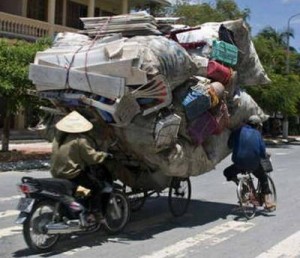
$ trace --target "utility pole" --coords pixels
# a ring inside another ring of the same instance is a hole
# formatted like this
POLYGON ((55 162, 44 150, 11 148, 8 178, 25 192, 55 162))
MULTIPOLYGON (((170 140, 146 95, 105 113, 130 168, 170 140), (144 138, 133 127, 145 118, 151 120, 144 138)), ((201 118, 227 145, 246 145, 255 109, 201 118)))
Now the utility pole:
MULTIPOLYGON (((295 17, 300 15, 300 12, 289 17, 288 21, 287 32, 287 41, 286 58, 286 74, 289 75, 290 71, 290 26, 291 20, 295 17)), ((286 139, 288 138, 288 125, 289 127, 288 119, 287 115, 284 115, 283 124, 283 138, 286 139)))
POLYGON ((300 13, 296 13, 298 14, 293 15, 288 19, 287 34, 287 47, 286 51, 287 49, 286 64, 286 73, 289 74, 290 72, 290 23, 293 18, 300 15, 300 13))

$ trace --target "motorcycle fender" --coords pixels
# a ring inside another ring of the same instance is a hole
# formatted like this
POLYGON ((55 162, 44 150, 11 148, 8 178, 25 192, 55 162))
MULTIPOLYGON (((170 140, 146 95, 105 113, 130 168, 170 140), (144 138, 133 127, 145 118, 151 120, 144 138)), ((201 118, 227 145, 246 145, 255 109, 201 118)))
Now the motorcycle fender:
POLYGON ((15 223, 18 224, 23 224, 27 218, 29 214, 29 213, 24 212, 20 212, 17 219, 16 219, 15 223))
POLYGON ((119 184, 114 182, 113 184, 113 188, 119 190, 123 191, 121 190, 123 190, 123 186, 119 184))

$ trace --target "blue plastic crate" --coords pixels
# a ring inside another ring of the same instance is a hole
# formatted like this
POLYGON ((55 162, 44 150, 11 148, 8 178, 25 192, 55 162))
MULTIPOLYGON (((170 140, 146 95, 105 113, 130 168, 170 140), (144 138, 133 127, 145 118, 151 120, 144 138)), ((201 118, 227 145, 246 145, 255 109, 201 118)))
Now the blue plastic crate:
POLYGON ((184 107, 187 119, 191 121, 200 116, 200 115, 211 107, 211 101, 210 96, 206 94, 200 90, 195 90, 191 89, 183 100, 182 104, 184 107))

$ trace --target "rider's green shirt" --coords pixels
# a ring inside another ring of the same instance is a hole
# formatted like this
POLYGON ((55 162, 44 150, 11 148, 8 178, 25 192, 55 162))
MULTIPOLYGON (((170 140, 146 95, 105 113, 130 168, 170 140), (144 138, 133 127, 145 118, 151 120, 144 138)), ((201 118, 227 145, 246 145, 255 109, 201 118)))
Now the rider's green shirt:
POLYGON ((105 158, 107 154, 104 152, 94 150, 96 146, 92 143, 89 137, 87 137, 83 134, 68 134, 61 145, 59 145, 58 140, 54 139, 52 148, 51 167, 51 173, 53 177, 58 178, 72 179, 79 175, 82 172, 89 166, 101 163, 105 158))

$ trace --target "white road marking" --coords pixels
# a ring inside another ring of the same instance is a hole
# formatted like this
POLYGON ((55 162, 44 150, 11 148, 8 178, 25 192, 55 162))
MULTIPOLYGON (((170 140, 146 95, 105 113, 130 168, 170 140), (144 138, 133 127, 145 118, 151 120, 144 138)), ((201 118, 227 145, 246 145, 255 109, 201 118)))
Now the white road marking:
POLYGON ((300 230, 292 235, 275 245, 267 251, 263 253, 262 253, 258 256, 256 258, 293 258, 300 257, 300 230))
POLYGON ((14 195, 16 196, 6 197, 2 197, 0 198, 0 202, 7 201, 9 201, 21 198, 22 197, 24 196, 22 195, 14 195))
POLYGON ((9 236, 17 234, 20 234, 22 231, 22 226, 20 225, 17 226, 9 227, 8 228, 0 229, 0 238, 9 236))
POLYGON ((204 242, 206 246, 212 246, 220 243, 229 239, 237 234, 248 230, 252 228, 255 224, 247 222, 231 221, 224 223, 213 228, 196 235, 192 237, 187 238, 172 245, 166 247, 160 250, 149 255, 141 256, 141 258, 157 258, 174 257, 180 253, 186 251, 187 249, 200 244, 204 242), (222 234, 227 233, 227 236, 222 234))
POLYGON ((274 155, 276 155, 280 156, 287 155, 290 153, 288 152, 279 152, 274 155))
POLYGON ((8 217, 17 215, 21 212, 20 211, 14 210, 7 210, 5 211, 1 211, 0 214, 0 218, 8 217))
POLYGON ((69 256, 70 256, 75 254, 81 251, 85 251, 91 249, 91 247, 84 246, 80 248, 76 248, 69 251, 62 253, 69 256))

